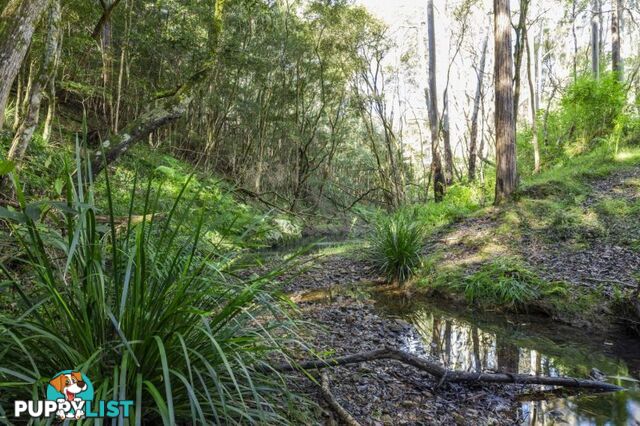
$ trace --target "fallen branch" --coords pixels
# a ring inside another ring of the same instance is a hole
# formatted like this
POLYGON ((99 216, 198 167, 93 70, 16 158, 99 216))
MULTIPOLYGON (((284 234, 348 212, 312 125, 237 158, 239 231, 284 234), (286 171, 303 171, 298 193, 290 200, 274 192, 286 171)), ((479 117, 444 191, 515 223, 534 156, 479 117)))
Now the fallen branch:
POLYGON ((339 416, 343 423, 349 426, 360 426, 360 424, 352 417, 350 413, 343 408, 332 395, 330 389, 328 377, 327 373, 322 373, 321 380, 321 392, 323 396, 326 401, 335 412, 339 416))
POLYGON ((288 371, 330 368, 336 366, 353 364, 385 359, 395 360, 428 373, 439 379, 441 383, 489 383, 543 385, 590 389, 605 391, 616 391, 623 390, 623 388, 609 383, 599 381, 580 379, 569 377, 556 377, 503 373, 475 373, 449 370, 438 364, 426 360, 406 352, 387 347, 381 349, 364 352, 326 360, 309 360, 293 365, 288 363, 270 367, 277 371, 288 371))

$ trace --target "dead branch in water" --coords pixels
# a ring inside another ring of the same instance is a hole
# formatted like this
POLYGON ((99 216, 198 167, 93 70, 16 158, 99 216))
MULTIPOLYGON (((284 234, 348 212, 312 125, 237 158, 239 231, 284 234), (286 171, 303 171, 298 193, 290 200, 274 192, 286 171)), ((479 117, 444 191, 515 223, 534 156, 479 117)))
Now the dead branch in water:
POLYGON ((300 370, 320 369, 385 359, 398 361, 404 364, 409 365, 426 372, 440 379, 440 383, 483 383, 539 385, 560 386, 572 388, 590 389, 600 391, 616 391, 623 390, 623 388, 609 383, 599 381, 564 377, 535 376, 531 375, 503 373, 475 373, 449 370, 436 363, 428 361, 406 352, 391 348, 385 348, 324 360, 310 360, 295 364, 283 364, 270 367, 280 372, 300 370))

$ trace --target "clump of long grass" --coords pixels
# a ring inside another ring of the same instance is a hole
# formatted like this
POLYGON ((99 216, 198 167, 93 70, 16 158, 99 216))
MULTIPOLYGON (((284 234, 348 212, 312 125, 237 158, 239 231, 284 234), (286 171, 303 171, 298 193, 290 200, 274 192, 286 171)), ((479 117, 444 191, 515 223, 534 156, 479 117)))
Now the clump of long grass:
POLYGON ((379 272, 384 274, 391 282, 402 283, 408 280, 421 265, 421 253, 425 236, 424 227, 413 215, 405 211, 399 211, 389 216, 383 216, 379 218, 369 238, 369 248, 370 258, 379 272))
MULTIPOLYGON (((265 359, 288 358, 282 342, 293 335, 289 330, 294 326, 265 288, 273 277, 273 273, 243 281, 236 280, 224 273, 229 258, 199 246, 204 220, 202 214, 193 229, 184 229, 190 222, 175 216, 187 183, 168 212, 160 215, 155 210, 159 192, 146 185, 142 218, 130 209, 126 219, 114 217, 109 185, 107 180, 108 215, 100 216, 91 183, 81 179, 87 168, 78 161, 76 175, 67 174, 65 186, 66 200, 27 204, 18 181, 13 179, 20 208, 13 211, 0 208, 0 218, 4 219, 23 254, 12 262, 12 268, 1 267, 3 286, 12 288, 17 299, 16 312, 0 312, 0 418, 10 413, 9 404, 16 399, 45 399, 47 381, 60 370, 73 369, 83 371, 94 383, 96 400, 130 399, 135 402, 129 424, 235 424, 244 423, 283 424, 293 422, 308 402, 287 391, 285 377, 268 370, 265 359)), ((139 188, 134 179, 130 207, 139 188)))
POLYGON ((482 305, 497 305, 515 309, 519 309, 539 298, 546 284, 534 273, 517 260, 509 258, 499 258, 482 266, 480 270, 469 276, 465 277, 460 284, 468 301, 472 303, 478 303, 482 305))

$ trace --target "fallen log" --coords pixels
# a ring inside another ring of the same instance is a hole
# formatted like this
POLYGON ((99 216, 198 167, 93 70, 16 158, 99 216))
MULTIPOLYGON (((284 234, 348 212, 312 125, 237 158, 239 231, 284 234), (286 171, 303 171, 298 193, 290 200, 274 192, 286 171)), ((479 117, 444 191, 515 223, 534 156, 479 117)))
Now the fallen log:
POLYGON ((385 359, 398 361, 404 364, 409 365, 426 372, 440 379, 440 383, 485 383, 542 385, 589 389, 601 391, 617 391, 625 389, 607 382, 566 377, 535 376, 531 375, 503 373, 475 373, 449 370, 436 363, 421 358, 401 350, 385 347, 385 348, 324 360, 309 360, 294 364, 287 363, 270 367, 270 369, 282 372, 300 370, 320 369, 385 359))

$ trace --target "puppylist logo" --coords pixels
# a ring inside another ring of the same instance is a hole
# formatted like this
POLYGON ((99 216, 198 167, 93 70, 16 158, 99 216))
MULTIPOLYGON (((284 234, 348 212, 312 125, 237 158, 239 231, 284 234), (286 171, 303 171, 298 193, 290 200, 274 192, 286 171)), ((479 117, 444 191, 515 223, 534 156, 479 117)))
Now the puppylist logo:
POLYGON ((18 418, 26 415, 35 418, 55 416, 61 420, 70 419, 77 420, 87 418, 113 418, 121 416, 128 417, 130 408, 133 404, 133 400, 122 400, 96 401, 94 406, 94 391, 93 384, 84 373, 69 370, 65 370, 58 373, 50 380, 47 387, 46 400, 28 401, 14 401, 14 416, 18 418))

